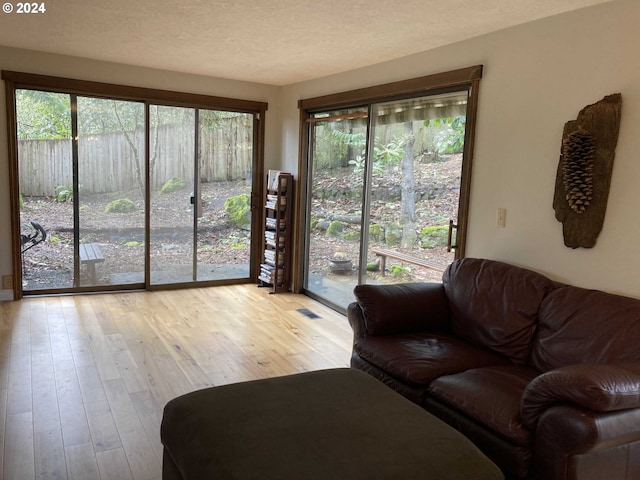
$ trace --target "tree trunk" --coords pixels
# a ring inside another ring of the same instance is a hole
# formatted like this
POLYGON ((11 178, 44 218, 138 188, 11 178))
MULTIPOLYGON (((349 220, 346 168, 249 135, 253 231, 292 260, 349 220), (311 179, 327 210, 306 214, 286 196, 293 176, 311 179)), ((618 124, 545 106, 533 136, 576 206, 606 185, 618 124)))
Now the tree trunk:
POLYGON ((400 223, 402 228, 402 234, 401 247, 410 247, 414 245, 417 239, 416 228, 415 199, 414 157, 413 150, 415 139, 413 131, 413 123, 410 121, 404 123, 405 143, 402 165, 401 203, 402 203, 400 223))

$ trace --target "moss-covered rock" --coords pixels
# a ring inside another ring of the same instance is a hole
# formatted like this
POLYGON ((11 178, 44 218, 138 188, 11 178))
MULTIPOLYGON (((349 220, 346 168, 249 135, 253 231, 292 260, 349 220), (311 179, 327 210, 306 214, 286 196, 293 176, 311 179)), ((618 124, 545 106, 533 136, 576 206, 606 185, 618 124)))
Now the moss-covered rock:
POLYGON ((358 241, 360 238, 360 232, 357 230, 349 230, 344 232, 343 232, 341 236, 342 239, 348 241, 358 241))
POLYGON ((119 199, 109 203, 105 208, 105 213, 131 213, 137 211, 137 208, 134 202, 129 199, 123 198, 125 199, 119 199))
POLYGON ((245 229, 250 227, 251 219, 251 215, 249 201, 249 194, 241 194, 236 196, 230 197, 225 201, 224 206, 226 212, 237 227, 245 229))
POLYGON ((337 236, 342 232, 343 232, 347 225, 345 222, 337 221, 332 221, 329 225, 326 231, 326 235, 329 236, 337 236))
POLYGON ((385 242, 387 246, 396 246, 400 244, 402 237, 402 229, 396 224, 388 224, 385 228, 385 242))
POLYGON ((384 230, 381 224, 370 224, 369 229, 369 235, 371 240, 375 241, 380 242, 384 240, 384 230))
POLYGON ((185 188, 185 182, 182 178, 176 177, 172 177, 163 185, 160 191, 161 194, 167 194, 185 188))
POLYGON ((447 245, 448 233, 448 226, 429 226, 423 228, 420 233, 420 243, 423 248, 433 248, 445 246, 447 245))

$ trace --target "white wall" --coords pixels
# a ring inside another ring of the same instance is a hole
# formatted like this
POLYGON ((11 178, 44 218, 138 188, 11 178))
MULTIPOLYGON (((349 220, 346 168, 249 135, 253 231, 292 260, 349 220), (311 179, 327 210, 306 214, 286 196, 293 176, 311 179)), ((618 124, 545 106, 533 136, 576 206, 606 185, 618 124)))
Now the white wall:
POLYGON ((480 64, 485 66, 480 88, 478 125, 473 173, 467 255, 501 260, 531 268, 558 280, 591 288, 640 297, 640 136, 640 58, 636 51, 640 40, 640 1, 621 0, 553 17, 394 61, 325 78, 285 87, 282 95, 283 153, 285 168, 296 171, 298 151, 298 100, 480 64), (604 227, 594 248, 573 250, 564 247, 561 224, 555 220, 552 204, 563 127, 566 121, 574 119, 583 107, 616 92, 621 92, 623 100, 621 127, 604 227), (507 209, 507 226, 502 229, 496 227, 496 211, 499 207, 507 209))
MULTIPOLYGON (((0 69, 110 83, 242 99, 265 102, 269 104, 266 116, 265 156, 267 168, 277 166, 280 153, 279 88, 255 83, 242 82, 156 70, 77 58, 9 48, 0 47, 0 69)), ((12 275, 9 195, 9 176, 4 87, 0 93, 0 275, 12 275)), ((0 290, 0 300, 12 299, 12 292, 0 290)))

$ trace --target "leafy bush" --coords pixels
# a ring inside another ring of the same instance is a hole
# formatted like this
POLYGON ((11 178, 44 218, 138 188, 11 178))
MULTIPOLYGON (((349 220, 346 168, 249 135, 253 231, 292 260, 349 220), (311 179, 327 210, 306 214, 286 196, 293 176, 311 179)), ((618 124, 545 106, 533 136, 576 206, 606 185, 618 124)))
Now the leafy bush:
POLYGON ((462 152, 464 145, 464 138, 466 126, 466 116, 453 117, 431 120, 425 120, 423 124, 427 127, 432 126, 436 127, 445 126, 446 128, 438 133, 436 137, 436 146, 437 152, 442 154, 449 153, 458 153, 462 152))
POLYGON ((391 274, 395 277, 399 277, 409 273, 408 269, 400 265, 394 265, 390 267, 391 274))
POLYGON ((422 248, 433 248, 445 246, 447 245, 448 233, 448 226, 429 226, 423 228, 420 233, 420 240, 422 248))
POLYGON ((137 208, 134 202, 129 199, 119 199, 109 203, 105 208, 105 213, 131 213, 137 211, 137 208))
POLYGON ((65 185, 61 185, 56 187, 54 195, 55 202, 73 202, 73 185, 63 186, 65 185))
POLYGON ((167 194, 181 189, 185 187, 185 182, 182 178, 176 177, 172 177, 163 185, 160 191, 161 194, 167 194))
POLYGON ((250 227, 251 217, 249 201, 249 194, 241 194, 236 196, 230 197, 225 201, 224 206, 226 212, 237 227, 245 229, 250 227))

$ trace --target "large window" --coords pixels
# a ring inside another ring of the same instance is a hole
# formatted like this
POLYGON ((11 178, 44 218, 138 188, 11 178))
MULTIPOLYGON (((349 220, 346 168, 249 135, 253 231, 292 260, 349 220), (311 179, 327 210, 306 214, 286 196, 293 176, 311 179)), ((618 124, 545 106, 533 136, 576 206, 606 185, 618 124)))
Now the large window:
POLYGON ((253 200, 262 187, 263 115, 267 105, 262 103, 119 86, 2 71, 7 87, 7 103, 15 107, 9 121, 12 209, 16 298, 25 293, 34 294, 211 284, 254 280, 258 266, 257 214, 253 200))
POLYGON ((344 309, 353 299, 353 286, 363 283, 393 283, 415 281, 439 281, 443 270, 453 259, 464 256, 475 113, 481 66, 352 92, 301 101, 305 150, 300 169, 307 179, 301 203, 306 206, 301 231, 297 290, 305 292, 339 309, 344 309))

